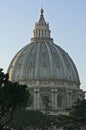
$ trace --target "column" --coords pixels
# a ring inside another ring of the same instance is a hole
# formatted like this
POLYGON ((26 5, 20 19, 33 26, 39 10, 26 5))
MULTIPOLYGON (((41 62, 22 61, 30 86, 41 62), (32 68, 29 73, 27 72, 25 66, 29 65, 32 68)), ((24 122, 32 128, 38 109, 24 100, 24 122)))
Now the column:
POLYGON ((69 98, 69 91, 67 89, 67 107, 71 106, 70 105, 69 98))
POLYGON ((52 109, 57 110, 57 89, 53 89, 51 90, 52 92, 52 109))
POLYGON ((36 106, 37 102, 36 104, 37 98, 37 96, 35 90, 34 91, 34 109, 36 109, 36 106))
POLYGON ((73 103, 72 98, 72 91, 71 89, 69 94, 70 98, 70 105, 71 107, 73 103))
POLYGON ((40 108, 40 104, 39 101, 40 103, 40 98, 39 89, 34 89, 34 109, 39 109, 40 108))
POLYGON ((55 110, 57 110, 57 89, 55 89, 55 110))
POLYGON ((55 99, 54 89, 51 90, 52 94, 52 109, 54 109, 54 107, 55 101, 54 103, 55 99))
POLYGON ((41 108, 40 107, 40 95, 39 90, 38 88, 37 97, 37 109, 41 108))
POLYGON ((72 106, 72 90, 67 90, 67 103, 68 101, 67 105, 68 107, 72 106))

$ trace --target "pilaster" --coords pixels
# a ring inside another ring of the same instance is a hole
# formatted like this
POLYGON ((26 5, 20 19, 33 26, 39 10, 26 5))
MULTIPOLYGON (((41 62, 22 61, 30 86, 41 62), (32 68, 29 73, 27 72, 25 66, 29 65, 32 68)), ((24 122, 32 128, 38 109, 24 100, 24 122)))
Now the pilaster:
POLYGON ((39 89, 37 88, 38 89, 34 89, 34 109, 39 109, 40 107, 40 98, 39 89))
POLYGON ((57 89, 51 89, 52 95, 52 109, 57 110, 57 89))

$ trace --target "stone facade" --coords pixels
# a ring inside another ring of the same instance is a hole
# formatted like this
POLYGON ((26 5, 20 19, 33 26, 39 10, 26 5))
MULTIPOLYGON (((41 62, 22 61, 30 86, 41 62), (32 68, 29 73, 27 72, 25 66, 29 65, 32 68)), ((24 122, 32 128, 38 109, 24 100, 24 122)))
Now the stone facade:
POLYGON ((32 93, 32 102, 30 106, 29 105, 28 109, 32 109, 44 111, 45 107, 44 102, 46 99, 47 98, 48 98, 50 102, 49 105, 49 110, 51 114, 57 114, 55 113, 59 114, 60 112, 62 113, 66 113, 66 109, 71 107, 74 102, 78 100, 76 99, 82 99, 84 98, 84 94, 82 90, 77 88, 77 85, 74 83, 72 83, 72 84, 68 82, 49 80, 43 80, 39 81, 19 82, 22 84, 27 84, 28 86, 29 91, 32 93))

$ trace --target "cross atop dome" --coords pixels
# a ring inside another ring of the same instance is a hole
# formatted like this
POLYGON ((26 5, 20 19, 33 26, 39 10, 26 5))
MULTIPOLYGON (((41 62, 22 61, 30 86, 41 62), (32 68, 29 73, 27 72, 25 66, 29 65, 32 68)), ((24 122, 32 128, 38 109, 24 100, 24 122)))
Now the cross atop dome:
POLYGON ((41 25, 46 25, 46 22, 43 15, 44 11, 42 8, 40 12, 41 12, 40 18, 38 24, 41 25))
POLYGON ((41 7, 41 14, 45 13, 44 12, 44 11, 41 7))
POLYGON ((46 23, 46 22, 43 15, 44 11, 41 7, 40 14, 41 12, 39 20, 36 24, 35 22, 35 28, 33 32, 34 34, 33 39, 32 37, 31 42, 37 41, 40 40, 52 40, 53 42, 53 40, 50 36, 51 31, 49 29, 49 23, 46 23))

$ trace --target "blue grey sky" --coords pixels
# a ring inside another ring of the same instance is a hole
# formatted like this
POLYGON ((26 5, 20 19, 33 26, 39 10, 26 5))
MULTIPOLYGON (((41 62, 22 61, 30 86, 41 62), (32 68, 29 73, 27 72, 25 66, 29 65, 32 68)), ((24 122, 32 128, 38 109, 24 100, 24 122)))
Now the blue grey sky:
POLYGON ((80 76, 81 86, 82 89, 86 90, 86 0, 0 0, 0 68, 4 68, 4 72, 6 72, 9 65, 12 59, 17 52, 24 46, 29 43, 30 43, 30 40, 33 36, 33 31, 35 23, 36 22, 38 22, 40 14, 40 12, 41 6, 44 10, 44 16, 46 21, 49 22, 50 29, 51 31, 51 35, 54 40, 54 43, 58 45, 64 49, 70 56, 74 62, 78 70, 79 76, 80 76))

